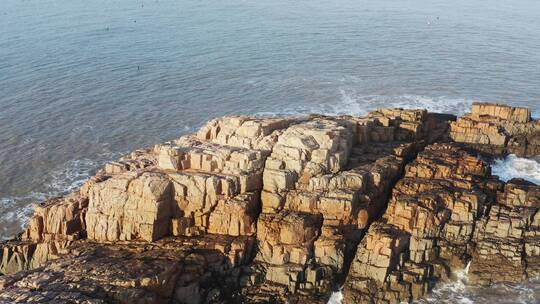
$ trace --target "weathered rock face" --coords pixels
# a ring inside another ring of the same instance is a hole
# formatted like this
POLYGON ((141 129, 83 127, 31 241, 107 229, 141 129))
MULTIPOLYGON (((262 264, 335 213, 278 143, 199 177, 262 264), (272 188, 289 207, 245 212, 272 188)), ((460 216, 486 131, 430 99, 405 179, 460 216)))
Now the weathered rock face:
POLYGON ((395 186, 386 211, 382 218, 373 224, 359 246, 345 286, 346 303, 370 302, 395 303, 419 298, 429 291, 437 281, 447 280, 452 270, 463 268, 470 261, 470 281, 485 284, 500 282, 516 282, 538 274, 538 228, 534 220, 539 208, 539 186, 526 182, 512 181, 505 185, 500 181, 491 177, 488 165, 454 144, 437 144, 426 148, 413 163, 408 165, 404 177, 395 186))
POLYGON ((498 193, 496 201, 491 207, 489 214, 477 223, 477 232, 475 239, 477 244, 470 267, 470 279, 472 283, 486 285, 504 282, 519 282, 526 278, 536 277, 540 272, 540 212, 540 186, 521 180, 511 180, 504 186, 504 190, 498 193))
POLYGON ((450 135, 454 141, 471 144, 477 150, 494 155, 501 155, 512 153, 522 156, 534 156, 540 154, 540 120, 532 121, 530 110, 525 108, 516 108, 498 104, 474 103, 472 107, 472 112, 460 118, 451 124, 451 130, 450 135))
MULTIPOLYGON (((327 294, 335 281, 344 276, 350 262, 352 250, 361 238, 369 224, 383 210, 387 195, 402 171, 405 164, 423 144, 423 131, 428 124, 427 113, 423 111, 380 110, 369 114, 369 118, 359 119, 346 117, 333 119, 321 117, 289 127, 279 138, 266 162, 263 176, 262 213, 259 217, 257 236, 259 248, 254 264, 263 279, 251 289, 247 288, 247 297, 250 301, 256 293, 256 301, 269 301, 281 298, 288 298, 294 294, 317 296, 327 294)), ((444 129, 444 124, 438 127, 444 129)))
POLYGON ((149 149, 135 151, 118 161, 109 163, 76 192, 62 198, 51 199, 38 207, 20 238, 0 243, 0 302, 74 303, 284 303, 325 302, 331 290, 345 281, 346 303, 407 301, 423 296, 438 280, 447 280, 453 270, 462 268, 470 262, 471 280, 483 284, 521 280, 540 272, 540 247, 539 186, 521 181, 502 182, 491 176, 489 164, 473 156, 475 152, 499 146, 501 153, 522 151, 524 155, 536 154, 535 134, 538 124, 525 109, 475 104, 472 114, 453 122, 454 118, 420 110, 380 109, 362 117, 343 116, 339 117, 315 116, 292 118, 225 117, 210 121, 196 133, 149 149), (451 138, 470 145, 450 143, 451 138))
POLYGON ((395 186, 386 211, 382 218, 373 224, 359 246, 348 276, 345 293, 347 298, 346 303, 370 302, 387 302, 394 303, 420 297, 430 289, 433 280, 444 279, 449 275, 448 270, 465 264, 469 256, 469 245, 474 235, 475 221, 485 213, 493 193, 494 181, 489 180, 489 168, 486 164, 457 147, 449 144, 437 144, 426 148, 415 161, 407 166, 404 177, 395 186))

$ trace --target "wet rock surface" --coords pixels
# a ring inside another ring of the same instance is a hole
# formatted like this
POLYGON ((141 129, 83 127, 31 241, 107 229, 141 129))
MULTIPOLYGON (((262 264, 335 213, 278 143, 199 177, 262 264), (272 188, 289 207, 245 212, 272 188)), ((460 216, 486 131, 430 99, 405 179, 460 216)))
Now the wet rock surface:
POLYGON ((460 118, 420 110, 380 109, 362 117, 331 117, 318 115, 293 118, 225 117, 210 121, 195 134, 132 153, 115 162, 109 163, 76 192, 38 205, 26 229, 18 238, 0 244, 0 303, 325 303, 332 291, 344 285, 345 303, 395 303, 423 297, 439 282, 451 279, 452 273, 470 263, 470 280, 477 284, 486 285, 502 282, 517 282, 537 275, 540 270, 540 186, 521 180, 503 182, 492 176, 489 164, 476 156, 490 151, 495 156, 511 152, 529 156, 538 154, 538 121, 531 120, 529 110, 489 104, 474 104, 472 113, 460 118))

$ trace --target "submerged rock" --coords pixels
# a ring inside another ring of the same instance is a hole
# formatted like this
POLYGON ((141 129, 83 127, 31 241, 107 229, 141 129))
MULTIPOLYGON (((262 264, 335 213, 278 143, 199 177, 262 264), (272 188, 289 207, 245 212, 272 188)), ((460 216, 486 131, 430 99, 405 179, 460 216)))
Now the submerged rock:
POLYGON ((470 280, 479 284, 521 281, 540 272, 540 190, 538 185, 518 180, 503 182, 492 176, 489 164, 476 157, 476 153, 538 155, 538 121, 532 121, 527 109, 487 104, 474 104, 472 113, 461 118, 431 113, 424 110, 380 109, 363 117, 318 115, 288 118, 227 117, 211 120, 195 134, 133 153, 108 164, 77 191, 67 196, 50 200, 38 206, 25 231, 16 239, 0 244, 0 303, 23 303, 324 303, 342 284, 345 303, 381 302, 396 303, 422 297, 439 281, 449 280, 453 272, 470 262, 470 280))

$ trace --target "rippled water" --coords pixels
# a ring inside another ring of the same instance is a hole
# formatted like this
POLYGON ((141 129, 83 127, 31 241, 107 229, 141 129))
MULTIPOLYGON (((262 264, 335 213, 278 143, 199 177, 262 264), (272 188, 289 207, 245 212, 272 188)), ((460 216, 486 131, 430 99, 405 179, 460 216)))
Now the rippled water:
POLYGON ((473 99, 500 101, 540 109, 540 78, 540 2, 535 0, 509 1, 326 1, 261 1, 85 0, 2 0, 0 7, 0 238, 8 238, 18 231, 31 210, 30 203, 63 193, 78 186, 103 163, 135 148, 147 146, 191 132, 211 117, 234 113, 257 114, 295 114, 313 112, 331 114, 361 114, 380 106, 425 107, 438 112, 464 113, 473 99))

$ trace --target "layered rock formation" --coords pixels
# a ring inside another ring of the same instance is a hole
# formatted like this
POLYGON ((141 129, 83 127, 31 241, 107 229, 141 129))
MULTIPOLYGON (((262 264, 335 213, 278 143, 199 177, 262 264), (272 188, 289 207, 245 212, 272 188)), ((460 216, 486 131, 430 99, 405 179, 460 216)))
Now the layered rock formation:
POLYGON ((492 198, 496 182, 489 179, 489 168, 486 164, 457 147, 449 144, 436 144, 425 149, 414 162, 408 165, 404 176, 395 186, 386 211, 382 218, 373 224, 358 248, 357 253, 347 280, 345 293, 350 303, 374 301, 380 303, 406 301, 423 296, 430 288, 432 283, 439 279, 446 279, 449 274, 449 269, 463 267, 470 255, 470 248, 475 230, 475 224, 486 212, 492 198))
POLYGON ((474 239, 476 247, 472 254, 472 262, 470 266, 470 279, 473 284, 489 285, 493 283, 510 282, 519 282, 526 278, 533 278, 540 273, 540 215, 539 211, 540 205, 540 186, 521 180, 511 180, 505 185, 500 187, 495 201, 488 213, 477 224, 477 232, 474 239))
POLYGON ((480 284, 523 280, 538 273, 540 266, 540 187, 531 183, 517 180, 505 183, 491 175, 489 164, 475 156, 477 152, 538 154, 539 122, 531 120, 529 110, 498 105, 474 104, 472 113, 459 119, 422 110, 380 109, 362 117, 342 116, 338 117, 318 116, 286 118, 228 117, 211 120, 196 133, 148 149, 136 151, 116 162, 109 163, 76 192, 38 205, 26 229, 20 237, 0 244, 0 303, 287 303, 325 302, 332 290, 344 284, 347 303, 380 302, 396 303, 422 297, 439 281, 449 279, 453 271, 470 263, 471 280, 480 284))
POLYGON ((489 154, 498 156, 513 153, 524 157, 540 155, 540 121, 531 119, 531 114, 530 110, 526 108, 512 107, 500 104, 480 103, 473 103, 471 113, 459 118, 451 124, 451 129, 450 136, 457 142, 467 143, 476 150, 489 154))
POLYGON ((258 220, 257 238, 259 242, 259 251, 253 264, 261 279, 257 284, 245 290, 246 301, 261 302, 278 301, 291 295, 296 298, 308 297, 312 300, 319 297, 324 300, 335 281, 346 275, 354 249, 369 225, 383 210, 389 190, 402 173, 403 167, 425 143, 425 130, 429 127, 433 128, 433 134, 443 134, 447 124, 431 117, 425 111, 385 110, 370 113, 368 118, 345 118, 331 119, 322 117, 292 126, 281 135, 266 162, 262 197, 262 212, 258 220))

